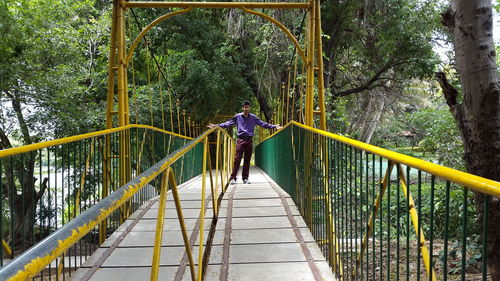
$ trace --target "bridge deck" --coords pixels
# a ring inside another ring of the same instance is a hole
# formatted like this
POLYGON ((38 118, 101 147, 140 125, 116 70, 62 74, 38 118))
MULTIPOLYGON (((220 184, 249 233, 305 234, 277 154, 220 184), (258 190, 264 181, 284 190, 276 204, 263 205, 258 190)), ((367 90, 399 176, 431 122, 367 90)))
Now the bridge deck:
MULTIPOLYGON (((267 176, 257 168, 252 168, 250 176, 252 183, 231 185, 226 192, 221 203, 219 218, 216 225, 204 280, 335 280, 328 265, 290 197, 267 176)), ((158 206, 157 197, 143 206, 112 235, 85 263, 79 271, 73 276, 73 280, 149 280, 158 206)), ((174 203, 171 195, 168 196, 166 215, 160 265, 159 280, 191 280, 190 274, 174 203)), ((198 242, 200 231, 199 213, 201 202, 201 176, 181 185, 180 196, 189 237, 194 249, 194 258, 197 265, 198 242)), ((212 224, 213 210, 209 190, 207 190, 207 208, 202 237, 206 241, 212 224)))

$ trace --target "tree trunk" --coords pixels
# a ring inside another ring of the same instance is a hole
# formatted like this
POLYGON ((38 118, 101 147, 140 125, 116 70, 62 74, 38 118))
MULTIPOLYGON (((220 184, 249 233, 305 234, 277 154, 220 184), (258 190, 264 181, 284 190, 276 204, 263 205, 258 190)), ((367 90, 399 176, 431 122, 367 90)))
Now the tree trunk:
MULTIPOLYGON (((500 79, 497 69, 492 31, 492 0, 453 0, 450 8, 443 15, 443 23, 452 33, 455 52, 456 66, 460 80, 463 97, 463 103, 459 104, 447 95, 447 101, 460 129, 464 144, 466 167, 469 172, 493 180, 500 181, 500 79)), ((491 276, 493 281, 500 281, 500 198, 491 198, 488 216, 488 263, 491 276)), ((480 222, 484 219, 482 215, 484 197, 476 193, 476 203, 478 207, 480 222)))
POLYGON ((360 135, 359 140, 366 143, 370 143, 371 139, 376 128, 381 118, 385 105, 385 100, 384 93, 382 88, 381 92, 371 96, 369 105, 372 109, 372 114, 365 117, 367 118, 364 125, 361 129, 362 130, 360 135))
POLYGON ((252 68, 250 63, 251 59, 247 57, 246 53, 248 50, 247 42, 243 40, 240 40, 233 43, 241 48, 241 59, 243 62, 238 61, 235 57, 232 57, 233 61, 237 64, 244 66, 243 75, 245 79, 250 87, 260 106, 260 110, 264 115, 266 122, 271 123, 272 114, 272 110, 269 105, 266 97, 262 92, 257 82, 257 78, 255 72, 252 68))
MULTIPOLYGON (((1 199, 9 202, 10 215, 13 222, 13 228, 10 233, 13 235, 9 239, 15 253, 19 253, 31 246, 32 242, 37 242, 31 239, 34 229, 35 223, 35 213, 37 204, 47 188, 47 177, 40 185, 39 191, 36 191, 35 184, 37 180, 34 176, 36 154, 26 153, 21 156, 13 156, 11 161, 3 161, 3 176, 5 179, 1 187, 1 199)), ((17 92, 13 92, 5 91, 6 96, 11 100, 13 109, 16 115, 22 135, 23 145, 31 144, 33 140, 29 133, 29 129, 22 112, 21 101, 17 92)), ((8 137, 6 132, 0 129, 0 149, 5 149, 12 148, 12 144, 8 137)))

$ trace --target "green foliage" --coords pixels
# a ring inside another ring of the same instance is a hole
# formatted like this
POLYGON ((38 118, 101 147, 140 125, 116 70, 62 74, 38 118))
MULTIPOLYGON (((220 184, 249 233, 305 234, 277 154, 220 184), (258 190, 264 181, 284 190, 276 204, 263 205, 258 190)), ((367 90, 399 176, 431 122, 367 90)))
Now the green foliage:
POLYGON ((399 0, 364 2, 356 1, 330 1, 324 2, 323 17, 323 27, 330 38, 325 48, 330 59, 327 63, 333 64, 332 91, 335 95, 340 95, 345 91, 359 87, 355 92, 361 92, 381 86, 389 81, 394 84, 391 88, 407 79, 432 77, 439 59, 432 49, 433 36, 440 30, 439 12, 441 7, 433 1, 399 0))
MULTIPOLYGON (((429 239, 431 230, 431 218, 433 221, 433 226, 432 230, 434 239, 444 239, 446 234, 450 242, 455 239, 461 239, 464 232, 463 216, 465 211, 464 204, 464 189, 453 185, 450 188, 450 199, 448 204, 449 212, 446 214, 446 187, 444 183, 436 182, 434 189, 434 198, 431 197, 431 192, 432 186, 428 180, 421 184, 420 188, 421 196, 419 201, 418 192, 418 184, 410 185, 411 193, 416 205, 417 211, 420 215, 420 220, 423 233, 427 239, 429 239), (448 219, 448 228, 444 227, 446 218, 448 219)), ((386 193, 382 202, 381 208, 384 218, 382 218, 382 229, 390 231, 392 237, 396 237, 397 228, 399 228, 401 236, 405 236, 407 227, 406 212, 408 209, 406 199, 403 192, 400 189, 399 210, 400 216, 399 221, 396 215, 398 209, 396 184, 392 183, 389 190, 391 201, 388 205, 386 193), (388 221, 386 217, 389 212, 391 225, 388 225, 388 221)), ((467 220, 465 224, 465 231, 470 235, 475 234, 479 234, 480 228, 477 224, 477 214, 472 192, 467 192, 467 220)), ((416 239, 417 235, 414 230, 413 226, 410 221, 409 227, 411 239, 416 239)), ((375 231, 379 229, 380 219, 377 219, 375 231)), ((384 237, 388 232, 384 231, 384 237)))
MULTIPOLYGON (((227 41, 225 34, 221 30, 223 23, 223 18, 215 17, 221 12, 210 10, 197 10, 184 15, 170 19, 162 23, 148 34, 149 47, 141 45, 135 55, 134 62, 134 71, 137 88, 137 100, 146 102, 139 102, 138 107, 140 119, 139 123, 151 123, 149 101, 152 94, 153 124, 159 126, 161 119, 159 112, 163 110, 170 111, 167 95, 164 97, 162 109, 159 91, 160 84, 163 89, 167 89, 173 96, 173 112, 177 112, 176 99, 180 101, 180 110, 186 110, 194 120, 206 122, 218 114, 230 114, 239 109, 242 100, 251 99, 251 93, 242 76, 242 69, 234 59, 235 47, 227 41), (163 72, 158 81, 157 61, 163 72)), ((137 33, 143 25, 142 21, 154 19, 154 14, 160 15, 161 13, 147 14, 141 10, 135 13, 139 24, 133 23, 131 28, 137 33)))
POLYGON ((403 95, 392 104, 390 109, 386 112, 375 132, 372 142, 373 144, 436 163, 458 169, 464 170, 463 145, 460 133, 452 114, 449 109, 441 92, 434 83, 415 83, 407 84, 403 95))
POLYGON ((448 109, 446 107, 437 109, 431 108, 424 109, 411 113, 407 115, 408 119, 414 126, 417 136, 421 137, 421 141, 417 145, 422 148, 427 152, 439 163, 449 167, 463 168, 463 145, 462 140, 454 119, 448 109))
MULTIPOLYGON (((14 96, 21 104, 22 114, 28 126, 31 135, 39 139, 49 138, 47 134, 61 136, 97 129, 102 121, 103 114, 97 114, 103 107, 102 102, 105 98, 105 91, 94 86, 95 79, 103 79, 94 70, 98 62, 95 57, 104 43, 102 37, 109 22, 109 17, 100 17, 100 12, 93 8, 94 2, 89 0, 72 3, 65 1, 2 1, 1 8, 0 26, 3 38, 3 42, 0 48, 2 52, 0 60, 0 100, 3 105, 9 104, 14 96), (83 106, 87 110, 80 110, 83 106)), ((1 123, 8 134, 15 134, 12 128, 6 128, 6 122, 20 122, 8 108, 4 107, 1 123)), ((105 64, 105 56, 100 62, 105 64)))

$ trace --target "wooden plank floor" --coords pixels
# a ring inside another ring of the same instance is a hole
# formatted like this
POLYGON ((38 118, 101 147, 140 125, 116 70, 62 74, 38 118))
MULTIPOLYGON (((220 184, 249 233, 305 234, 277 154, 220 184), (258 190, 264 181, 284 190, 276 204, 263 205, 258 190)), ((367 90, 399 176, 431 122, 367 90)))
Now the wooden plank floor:
MULTIPOLYGON (((230 185, 223 198, 213 239, 205 280, 335 280, 328 265, 290 197, 259 169, 252 167, 250 177, 251 183, 230 185)), ((157 199, 153 199, 136 212, 91 256, 71 279, 75 280, 149 280, 158 205, 157 199)), ((159 276, 159 280, 191 280, 183 243, 174 203, 171 195, 168 196, 159 276)), ((179 192, 189 236, 194 247, 194 259, 197 264, 197 258, 200 220, 198 219, 201 202, 201 176, 183 184, 179 192)), ((213 211, 211 201, 207 200, 207 206, 203 237, 206 242, 212 221, 213 211)), ((206 198, 212 198, 207 188, 206 198)))

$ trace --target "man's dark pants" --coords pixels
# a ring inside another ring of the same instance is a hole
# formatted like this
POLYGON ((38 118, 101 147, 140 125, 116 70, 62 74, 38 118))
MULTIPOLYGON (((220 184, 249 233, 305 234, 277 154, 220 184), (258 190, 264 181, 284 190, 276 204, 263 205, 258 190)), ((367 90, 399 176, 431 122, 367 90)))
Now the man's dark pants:
POLYGON ((236 146, 236 152, 233 169, 231 176, 231 179, 236 179, 242 157, 244 156, 244 161, 243 165, 242 178, 243 180, 248 179, 249 175, 249 169, 253 146, 252 145, 252 138, 251 137, 247 138, 238 138, 236 146))

